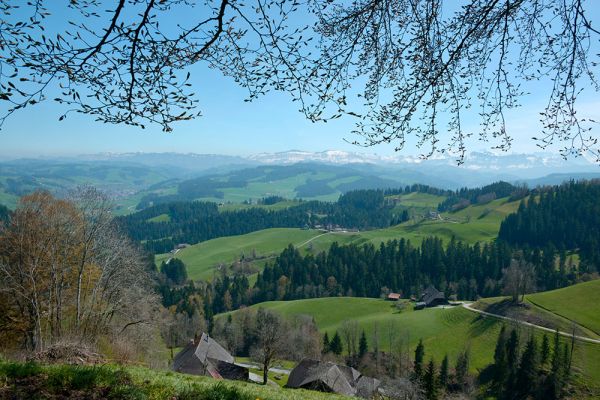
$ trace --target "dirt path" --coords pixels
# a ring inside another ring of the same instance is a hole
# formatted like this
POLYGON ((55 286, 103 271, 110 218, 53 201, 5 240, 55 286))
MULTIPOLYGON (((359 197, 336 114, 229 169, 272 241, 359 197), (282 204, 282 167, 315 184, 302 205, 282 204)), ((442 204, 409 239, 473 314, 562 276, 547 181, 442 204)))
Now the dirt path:
MULTIPOLYGON (((472 305, 474 303, 462 303, 463 307, 469 310, 483 315, 505 320, 517 323, 523 325, 532 327, 552 333, 556 332, 556 330, 513 318, 491 313, 473 308, 472 305)), ((591 343, 600 344, 600 339, 594 339, 586 337, 580 336, 575 335, 575 339, 591 343)), ((571 338, 573 335, 569 333, 560 331, 558 333, 563 336, 571 338)))
POLYGON ((295 246, 297 248, 298 248, 302 247, 306 245, 315 239, 319 238, 320 237, 332 233, 330 232, 327 232, 320 234, 311 238, 304 242, 295 246))

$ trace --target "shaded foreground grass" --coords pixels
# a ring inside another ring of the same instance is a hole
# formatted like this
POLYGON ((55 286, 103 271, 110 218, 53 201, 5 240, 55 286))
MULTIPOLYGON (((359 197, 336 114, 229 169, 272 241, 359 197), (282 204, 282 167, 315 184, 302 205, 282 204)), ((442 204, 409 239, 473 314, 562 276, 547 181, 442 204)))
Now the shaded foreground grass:
POLYGON ((125 367, 113 365, 90 366, 54 365, 44 366, 28 363, 0 362, 0 398, 4 398, 87 399, 150 399, 154 400, 169 399, 185 400, 189 399, 204 400, 282 400, 287 399, 296 400, 305 399, 309 400, 342 399, 342 397, 323 393, 302 390, 282 389, 242 382, 228 381, 220 381, 209 378, 153 370, 142 367, 132 366, 125 367))

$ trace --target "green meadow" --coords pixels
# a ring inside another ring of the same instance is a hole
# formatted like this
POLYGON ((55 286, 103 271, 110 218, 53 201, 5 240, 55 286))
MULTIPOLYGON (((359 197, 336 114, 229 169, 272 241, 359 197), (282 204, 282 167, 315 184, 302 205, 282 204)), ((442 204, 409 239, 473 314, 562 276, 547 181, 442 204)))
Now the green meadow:
MULTIPOLYGON (((380 299, 337 297, 287 301, 276 301, 257 304, 251 308, 263 307, 277 311, 286 316, 302 314, 312 316, 321 332, 328 332, 330 336, 340 329, 345 320, 357 321, 360 328, 365 330, 371 346, 375 330, 379 332, 381 348, 385 351, 390 351, 390 331, 396 338, 403 337, 408 343, 411 357, 419 340, 423 339, 427 359, 433 358, 439 363, 446 354, 453 364, 459 352, 468 349, 471 357, 470 369, 476 372, 492 362, 495 345, 500 328, 507 322, 491 317, 482 316, 459 306, 442 308, 436 308, 414 311, 409 303, 403 311, 399 312, 393 303, 380 299)), ((600 345, 577 341, 574 352, 574 368, 576 381, 595 390, 600 390, 600 345)), ((521 335, 535 334, 539 342, 544 333, 540 330, 528 327, 520 327, 521 335)), ((594 304, 589 304, 587 309, 595 309, 594 304)))
MULTIPOLYGON (((180 251, 175 255, 168 253, 157 255, 155 260, 158 265, 172 257, 180 258, 186 264, 190 279, 211 279, 219 265, 228 265, 238 260, 243 256, 247 259, 255 253, 258 259, 248 261, 257 271, 263 268, 266 261, 271 260, 291 243, 305 253, 309 251, 314 253, 327 250, 334 241, 340 244, 357 244, 372 243, 376 245, 391 240, 403 238, 409 240, 417 245, 424 239, 431 236, 437 236, 448 242, 453 236, 457 239, 469 243, 492 241, 496 236, 503 217, 517 210, 518 202, 509 202, 505 199, 499 199, 484 205, 475 205, 454 213, 443 213, 443 220, 422 219, 417 222, 410 221, 388 228, 357 232, 325 232, 317 230, 307 230, 296 228, 272 228, 241 235, 218 238, 196 244, 180 251)), ((433 204, 434 200, 428 195, 414 196, 411 192, 409 199, 413 204, 433 204)), ((168 216, 162 215, 154 218, 162 220, 168 216)), ((282 202, 287 205, 295 202, 282 202)))

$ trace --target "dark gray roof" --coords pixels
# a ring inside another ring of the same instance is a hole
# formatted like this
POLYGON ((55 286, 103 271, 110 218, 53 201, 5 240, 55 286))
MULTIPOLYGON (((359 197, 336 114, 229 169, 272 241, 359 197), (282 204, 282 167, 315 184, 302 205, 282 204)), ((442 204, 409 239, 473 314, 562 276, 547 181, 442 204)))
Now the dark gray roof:
POLYGON ((443 292, 438 291, 435 287, 431 286, 429 286, 423 293, 421 297, 420 301, 426 303, 428 306, 437 300, 446 301, 446 298, 443 292))
POLYGON ((174 357, 173 363, 173 367, 172 365, 173 370, 178 371, 180 370, 189 362, 193 355, 196 348, 197 344, 191 341, 174 357))
POLYGON ((371 398, 374 393, 377 392, 381 384, 380 380, 370 377, 365 376, 361 376, 358 380, 356 386, 357 392, 357 396, 367 398, 371 398))
POLYGON ((203 333, 202 336, 194 353, 201 362, 205 362, 209 358, 226 362, 230 363, 234 363, 234 357, 230 354, 221 346, 215 340, 210 337, 205 333, 203 333))
POLYGON ((205 332, 200 339, 189 343, 175 356, 172 367, 175 371, 199 375, 203 375, 208 374, 217 378, 221 377, 220 371, 226 367, 232 370, 236 370, 234 375, 238 375, 242 372, 224 365, 227 364, 234 365, 234 357, 229 353, 213 339, 209 337, 205 332))
POLYGON ((293 388, 302 388, 332 392, 350 396, 359 395, 363 397, 370 397, 377 389, 379 385, 379 381, 375 379, 363 376, 356 369, 342 365, 338 365, 330 362, 321 362, 316 360, 304 359, 291 372, 288 381, 287 386, 293 388))

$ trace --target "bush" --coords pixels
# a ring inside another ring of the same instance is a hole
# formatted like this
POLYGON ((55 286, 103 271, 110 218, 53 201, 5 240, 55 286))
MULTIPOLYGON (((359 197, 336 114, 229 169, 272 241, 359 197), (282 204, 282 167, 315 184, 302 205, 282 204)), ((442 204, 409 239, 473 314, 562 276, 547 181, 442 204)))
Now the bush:
POLYGON ((42 370, 38 364, 34 362, 28 362, 23 364, 21 363, 6 363, 0 364, 0 376, 5 377, 10 380, 26 378, 32 376, 39 374, 42 370))

